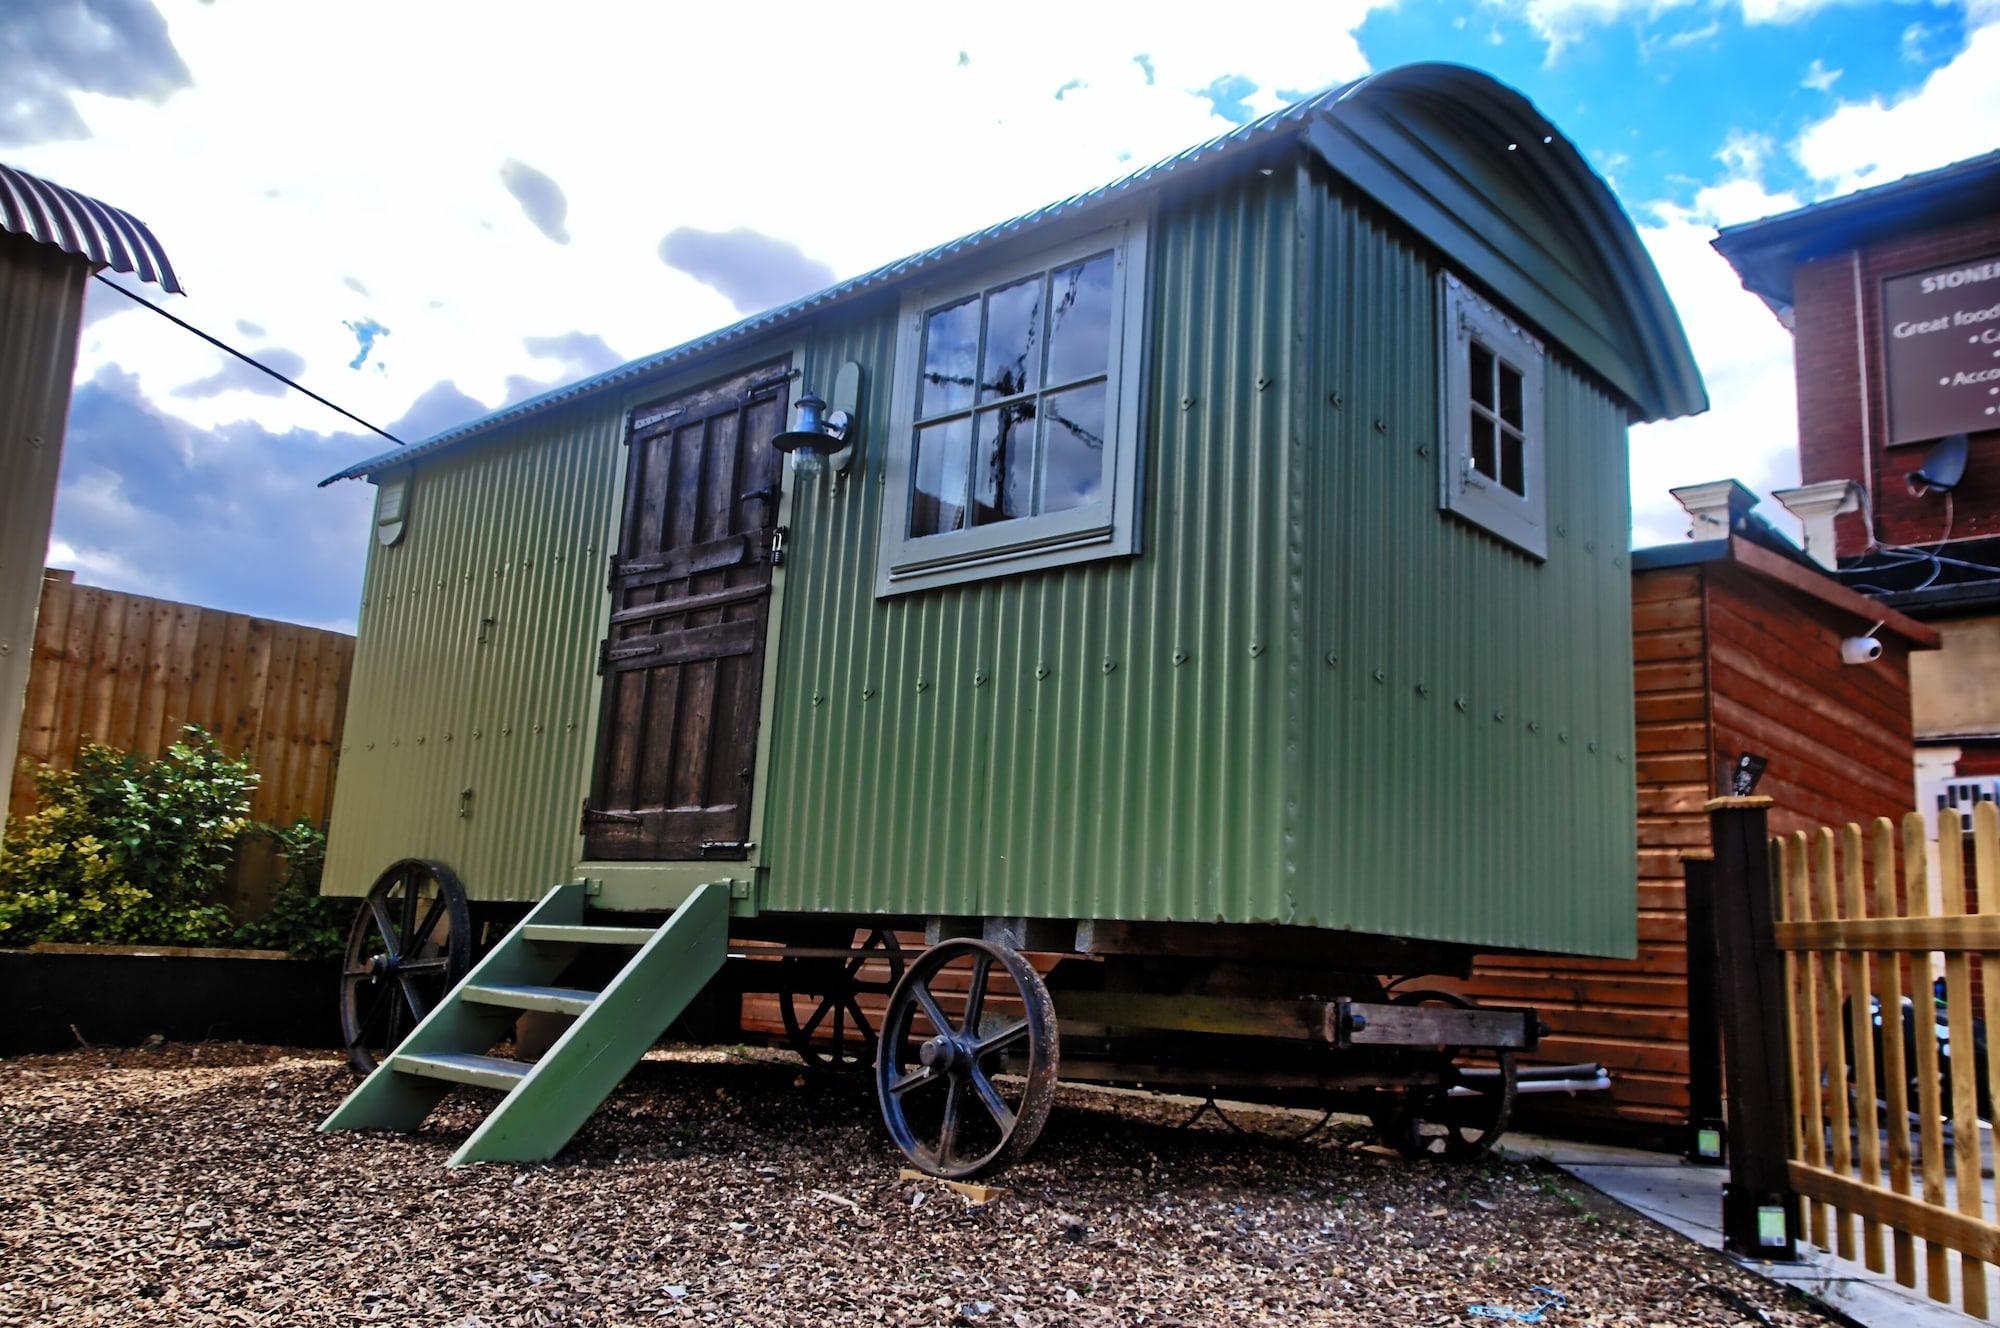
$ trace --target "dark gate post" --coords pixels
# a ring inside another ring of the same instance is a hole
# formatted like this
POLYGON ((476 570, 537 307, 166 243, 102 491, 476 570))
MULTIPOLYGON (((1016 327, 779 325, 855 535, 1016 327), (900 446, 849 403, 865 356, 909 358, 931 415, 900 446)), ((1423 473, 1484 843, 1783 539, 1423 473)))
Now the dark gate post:
POLYGON ((1713 896, 1713 854, 1694 849, 1682 854, 1687 952, 1687 997, 1689 1068, 1689 1105, 1685 1153, 1686 1160, 1694 1165, 1723 1166, 1726 1134, 1723 1113, 1721 1030, 1716 1012, 1717 952, 1713 896))
POLYGON ((1717 957, 1716 998, 1725 1051, 1730 1178, 1724 1189, 1723 1222, 1726 1249, 1742 1255, 1776 1261, 1796 1261, 1800 1203, 1789 1185, 1790 1064, 1781 963, 1776 944, 1767 824, 1768 797, 1725 797, 1708 801, 1714 857, 1711 872, 1717 957))

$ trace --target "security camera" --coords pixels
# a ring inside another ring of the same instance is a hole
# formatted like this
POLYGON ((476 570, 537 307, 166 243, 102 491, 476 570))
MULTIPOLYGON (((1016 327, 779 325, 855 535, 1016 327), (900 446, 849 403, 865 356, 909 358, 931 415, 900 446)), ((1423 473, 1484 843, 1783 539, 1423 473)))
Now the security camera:
POLYGON ((1882 653, 1882 643, 1873 636, 1857 636, 1843 639, 1840 646, 1842 662, 1849 665, 1864 665, 1872 663, 1879 659, 1882 653))

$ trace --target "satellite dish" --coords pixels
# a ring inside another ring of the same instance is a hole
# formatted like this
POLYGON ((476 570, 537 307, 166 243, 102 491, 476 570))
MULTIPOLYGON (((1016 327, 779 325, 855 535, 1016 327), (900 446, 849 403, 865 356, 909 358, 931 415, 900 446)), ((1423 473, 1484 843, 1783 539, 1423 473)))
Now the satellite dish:
POLYGON ((1934 490, 1949 492, 1963 480, 1968 460, 1968 436, 1964 433, 1956 433, 1942 438, 1929 449, 1921 466, 1909 477, 1912 487, 1923 486, 1917 491, 1934 490))

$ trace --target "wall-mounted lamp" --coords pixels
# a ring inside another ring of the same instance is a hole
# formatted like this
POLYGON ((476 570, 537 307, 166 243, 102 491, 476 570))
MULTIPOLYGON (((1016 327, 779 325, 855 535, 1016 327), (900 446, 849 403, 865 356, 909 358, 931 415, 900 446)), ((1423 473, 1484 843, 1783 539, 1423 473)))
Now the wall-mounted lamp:
POLYGON ((795 402, 793 427, 772 440, 777 450, 792 455, 795 472, 812 476, 829 469, 838 477, 850 467, 854 459, 861 373, 857 362, 846 362, 836 376, 831 404, 809 389, 795 402))

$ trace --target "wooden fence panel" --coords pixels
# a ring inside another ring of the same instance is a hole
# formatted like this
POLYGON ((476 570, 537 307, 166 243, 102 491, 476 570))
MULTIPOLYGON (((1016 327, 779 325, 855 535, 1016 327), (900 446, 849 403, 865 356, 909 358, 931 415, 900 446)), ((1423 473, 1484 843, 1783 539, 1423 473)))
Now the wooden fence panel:
POLYGON ((1987 1264, 2000 1263, 2000 1216, 1986 1200, 1979 1094, 2000 1103, 2000 1063, 1973 1055, 1976 1017, 2000 1029, 2000 990, 1974 979, 2000 956, 2000 808, 1988 802, 1974 812, 1972 892, 1968 895, 1965 847, 1956 812, 1945 811, 1937 846, 1942 913, 1932 911, 1926 828, 1922 814, 1910 813, 1900 827, 1880 818, 1865 837, 1858 825, 1773 840, 1773 889, 1782 907, 1775 940, 1784 960, 1795 1090, 1791 1181, 1808 1204, 1810 1239, 1917 1287, 1916 1241, 1925 1241, 1923 1287, 1939 1303, 1953 1300, 1952 1254, 1957 1254, 1956 1294, 1967 1314, 1989 1315, 1987 1264), (1950 1061, 1941 1056, 1931 987, 1942 974, 1950 1061), (1914 1045, 1906 1037, 1901 1015, 1906 992, 1912 1001, 1914 1045), (1882 1009, 1879 1031, 1867 1010, 1871 993, 1882 1009))
MULTIPOLYGON (((354 653, 353 636, 75 584, 64 574, 50 573, 43 586, 20 740, 20 766, 12 774, 8 813, 27 814, 35 805, 31 770, 40 763, 71 769, 82 743, 92 741, 156 755, 189 723, 201 725, 232 755, 249 751, 263 780, 251 808, 255 819, 281 824, 303 818, 324 827, 329 814, 354 653)), ((272 860, 267 853, 245 854, 249 869, 232 877, 230 905, 248 914, 268 900, 272 860)))

